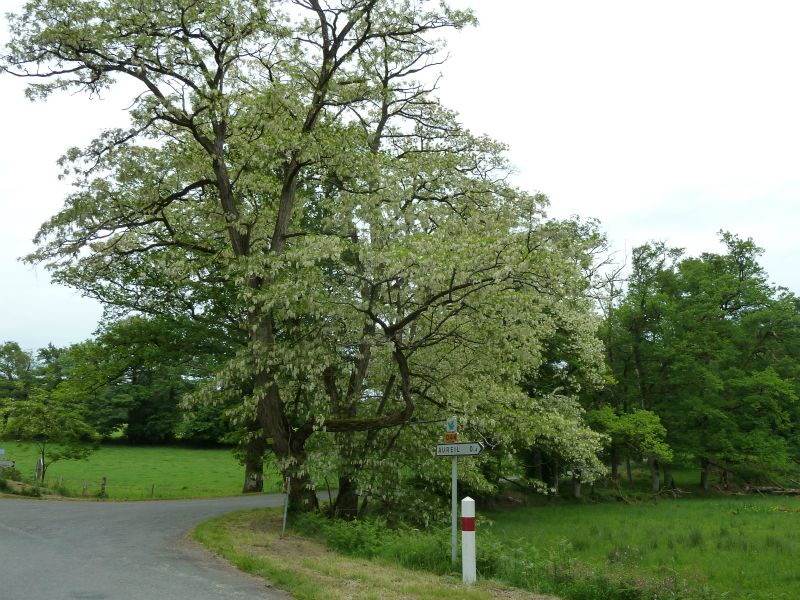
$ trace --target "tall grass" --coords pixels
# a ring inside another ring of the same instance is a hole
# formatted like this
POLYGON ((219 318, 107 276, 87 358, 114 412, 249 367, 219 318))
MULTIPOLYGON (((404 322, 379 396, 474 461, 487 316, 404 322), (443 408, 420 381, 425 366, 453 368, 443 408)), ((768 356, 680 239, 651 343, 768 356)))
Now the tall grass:
MULTIPOLYGON (((563 541, 542 549, 521 540, 512 543, 489 536, 482 536, 478 543, 477 569, 480 579, 496 579, 523 589, 554 594, 572 600, 652 600, 668 598, 713 598, 713 594, 694 581, 689 581, 673 573, 652 575, 629 570, 622 560, 599 567, 593 567, 576 559, 569 543, 563 541)), ((294 529, 300 533, 322 540, 332 549, 345 554, 439 574, 459 574, 460 565, 452 565, 450 561, 450 531, 446 528, 423 532, 410 529, 392 530, 379 520, 370 520, 349 522, 331 521, 316 515, 302 515, 294 520, 294 529)))
MULTIPOLYGON (((45 487, 63 495, 79 497, 83 495, 83 481, 87 482, 89 496, 98 496, 103 476, 107 481, 106 492, 110 499, 162 499, 235 495, 241 492, 243 477, 243 468, 229 449, 198 449, 170 446, 151 446, 135 447, 112 444, 102 446, 85 461, 64 460, 53 463, 47 470, 45 487)), ((9 442, 0 442, 0 446, 6 450, 5 458, 16 461, 16 467, 24 481, 32 482, 37 455, 34 446, 9 442)), ((265 471, 265 491, 277 491, 281 490, 281 480, 274 465, 268 465, 265 471)))
POLYGON ((786 600, 800 598, 800 571, 796 558, 800 549, 800 499, 781 497, 732 497, 672 500, 631 505, 605 503, 593 505, 557 504, 489 513, 491 524, 483 528, 490 544, 502 541, 505 547, 551 549, 563 544, 565 555, 594 571, 627 572, 643 578, 655 578, 667 582, 676 577, 689 585, 688 597, 703 597, 705 588, 730 599, 786 600))
POLYGON ((348 522, 331 520, 316 514, 299 514, 292 518, 292 528, 301 534, 324 541, 327 546, 341 553, 361 558, 376 559, 414 569, 423 570, 439 574, 450 573, 453 569, 450 560, 450 529, 436 529, 423 532, 413 528, 391 529, 380 519, 357 520, 348 522))

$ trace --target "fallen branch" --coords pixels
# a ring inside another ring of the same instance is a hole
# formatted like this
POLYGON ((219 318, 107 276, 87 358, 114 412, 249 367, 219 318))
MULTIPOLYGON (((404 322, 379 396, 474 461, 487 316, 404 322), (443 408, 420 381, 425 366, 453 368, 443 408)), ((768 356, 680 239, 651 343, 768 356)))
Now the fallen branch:
POLYGON ((527 492, 534 491, 536 490, 532 487, 523 485, 517 481, 504 476, 499 476, 500 479, 512 484, 527 492))
POLYGON ((744 488, 747 493, 751 493, 784 495, 800 495, 800 488, 787 488, 780 486, 758 486, 748 485, 744 488))
POLYGON ((676 499, 682 495, 690 494, 691 492, 675 487, 664 487, 650 497, 654 499, 663 495, 669 495, 676 499))
POLYGON ((619 482, 619 480, 615 480, 615 486, 617 493, 618 499, 622 500, 625 504, 631 505, 635 503, 631 501, 622 493, 622 491, 619 482))

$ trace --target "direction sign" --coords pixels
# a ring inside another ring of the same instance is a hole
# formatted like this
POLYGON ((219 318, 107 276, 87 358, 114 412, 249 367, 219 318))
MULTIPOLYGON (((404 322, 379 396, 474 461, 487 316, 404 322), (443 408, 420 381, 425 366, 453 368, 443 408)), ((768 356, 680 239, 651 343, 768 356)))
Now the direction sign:
POLYGON ((15 466, 15 462, 10 460, 0 459, 0 470, 6 468, 12 468, 15 466))
POLYGON ((480 454, 484 448, 480 442, 460 442, 462 443, 439 444, 436 448, 436 456, 467 456, 480 454))

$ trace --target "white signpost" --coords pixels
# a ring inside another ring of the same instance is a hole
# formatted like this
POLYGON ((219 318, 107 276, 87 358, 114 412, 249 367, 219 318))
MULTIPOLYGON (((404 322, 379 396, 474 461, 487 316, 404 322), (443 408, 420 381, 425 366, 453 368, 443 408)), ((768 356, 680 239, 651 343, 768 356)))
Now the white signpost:
MULTIPOLYGON (((436 445, 436 456, 451 457, 452 461, 451 479, 451 559, 453 564, 457 563, 458 553, 458 528, 457 524, 458 512, 457 488, 458 456, 475 456, 481 453, 484 448, 480 442, 454 442, 436 445)), ((453 416, 447 419, 445 430, 445 440, 450 441, 458 438, 457 418, 453 416)))

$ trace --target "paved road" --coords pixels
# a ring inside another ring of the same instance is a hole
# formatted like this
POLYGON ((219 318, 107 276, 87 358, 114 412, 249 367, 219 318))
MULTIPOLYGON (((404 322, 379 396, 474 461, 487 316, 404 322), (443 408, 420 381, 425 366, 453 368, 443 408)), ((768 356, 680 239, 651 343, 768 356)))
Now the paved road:
POLYGON ((207 553, 187 536, 195 524, 219 514, 242 509, 281 505, 283 498, 279 494, 235 498, 147 502, 83 502, 12 499, 0 498, 0 599, 7 600, 281 600, 291 598, 287 594, 268 588, 263 581, 242 574, 207 553))

